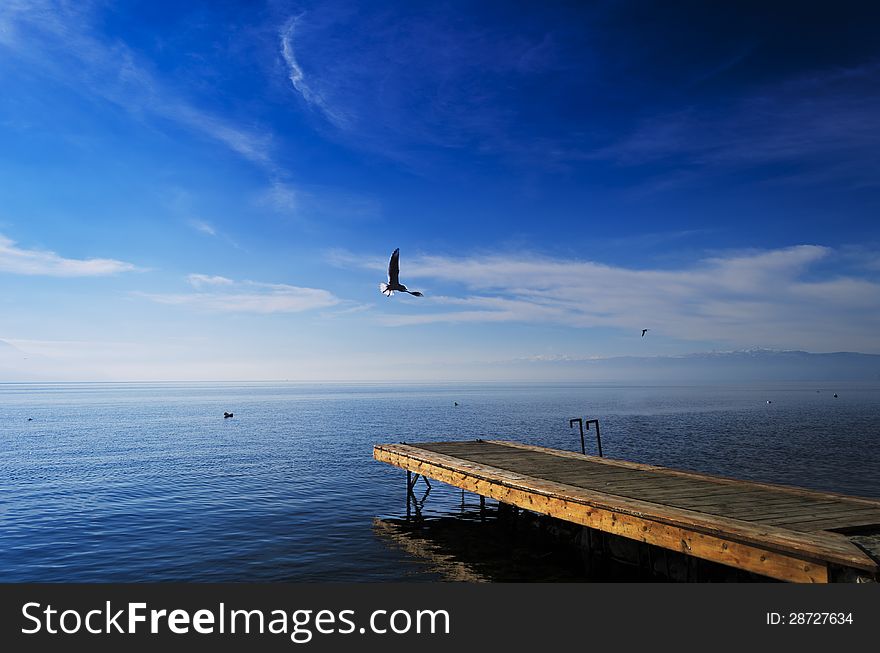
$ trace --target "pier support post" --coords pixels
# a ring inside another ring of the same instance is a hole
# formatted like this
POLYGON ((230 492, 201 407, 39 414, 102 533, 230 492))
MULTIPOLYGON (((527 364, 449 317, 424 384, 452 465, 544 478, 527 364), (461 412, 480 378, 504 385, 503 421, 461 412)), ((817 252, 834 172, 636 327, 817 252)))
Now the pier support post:
POLYGON ((411 470, 407 470, 407 511, 406 513, 408 521, 412 516, 414 511, 416 519, 421 519, 421 510, 432 488, 431 484, 427 477, 418 473, 414 474, 411 470), (420 478, 424 482, 426 487, 425 492, 421 499, 417 498, 414 492, 415 486, 420 478))
POLYGON ((411 517, 411 507, 412 485, 412 472, 408 470, 406 484, 407 482, 406 499, 406 518, 408 522, 411 517))

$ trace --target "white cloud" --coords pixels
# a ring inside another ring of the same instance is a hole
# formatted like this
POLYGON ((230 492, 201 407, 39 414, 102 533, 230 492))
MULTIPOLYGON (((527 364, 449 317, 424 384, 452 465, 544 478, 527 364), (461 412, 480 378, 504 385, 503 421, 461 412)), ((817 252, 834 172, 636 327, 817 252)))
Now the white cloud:
POLYGON ((0 271, 24 275, 38 275, 64 277, 105 276, 139 269, 133 264, 113 259, 96 258, 88 259, 77 259, 65 258, 51 251, 22 249, 15 242, 0 234, 0 271))
POLYGON ((184 306, 212 312, 269 314, 278 313, 295 313, 335 306, 340 303, 339 299, 326 290, 301 287, 284 284, 273 284, 250 281, 236 281, 225 277, 199 274, 191 274, 186 279, 199 292, 172 294, 146 293, 135 293, 157 303, 178 306, 184 306))
MULTIPOLYGON (((818 266, 834 256, 834 250, 813 244, 785 248, 714 256, 677 269, 640 269, 607 265, 591 261, 560 261, 528 254, 457 258, 433 256, 408 258, 404 274, 406 282, 428 279, 465 289, 460 297, 425 295, 423 310, 386 314, 383 323, 396 326, 436 323, 468 323, 511 322, 564 325, 578 328, 611 327, 638 334, 643 327, 652 328, 652 336, 744 346, 795 347, 816 351, 845 350, 876 351, 880 316, 875 309, 880 303, 880 284, 868 276, 819 275, 818 266)), ((346 253, 332 252, 332 257, 338 264, 352 260, 346 253)), ((373 269, 373 259, 362 264, 373 269)))

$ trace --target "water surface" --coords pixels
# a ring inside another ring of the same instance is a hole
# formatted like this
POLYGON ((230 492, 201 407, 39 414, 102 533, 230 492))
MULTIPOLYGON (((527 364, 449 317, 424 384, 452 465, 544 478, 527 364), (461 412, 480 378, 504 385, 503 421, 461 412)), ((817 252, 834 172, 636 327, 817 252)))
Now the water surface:
MULTIPOLYGON (((256 384, 0 384, 0 581, 369 581, 434 580, 443 576, 435 561, 390 532, 377 517, 400 517, 405 511, 404 472, 372 460, 373 443, 449 439, 500 438, 571 450, 580 449, 578 434, 567 427, 569 417, 587 416, 601 419, 604 453, 609 457, 880 498, 880 387, 876 384, 778 384, 714 387, 647 387, 589 384, 500 385, 256 384)), ((460 509, 461 493, 436 484, 425 506, 427 516, 450 516, 460 509)))

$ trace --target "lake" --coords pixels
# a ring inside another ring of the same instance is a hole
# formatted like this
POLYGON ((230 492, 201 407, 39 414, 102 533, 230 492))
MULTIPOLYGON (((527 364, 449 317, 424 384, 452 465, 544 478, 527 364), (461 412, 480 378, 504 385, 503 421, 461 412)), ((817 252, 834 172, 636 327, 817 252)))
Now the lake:
MULTIPOLYGON (((733 386, 639 386, 596 384, 499 384, 83 383, 79 384, 0 384, 0 582, 256 581, 428 581, 449 577, 407 534, 392 526, 405 512, 405 472, 372 460, 372 444, 385 442, 496 438, 579 451, 579 433, 569 428, 569 417, 599 418, 606 457, 880 498, 880 385, 782 383, 733 386)), ((425 517, 452 523, 461 512, 461 492, 436 483, 425 505, 425 517)), ((485 580, 529 578, 507 563, 508 552, 495 554, 492 573, 473 572, 485 580)), ((587 437, 588 453, 596 451, 592 433, 587 437)), ((468 580, 466 560, 456 568, 468 580)))

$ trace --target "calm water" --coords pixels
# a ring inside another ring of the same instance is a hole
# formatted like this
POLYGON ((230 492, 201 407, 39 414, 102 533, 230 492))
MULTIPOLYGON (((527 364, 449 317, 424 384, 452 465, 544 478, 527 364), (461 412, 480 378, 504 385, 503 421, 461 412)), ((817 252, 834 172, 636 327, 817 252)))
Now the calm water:
MULTIPOLYGON (((577 433, 568 429, 568 418, 585 415, 601 418, 605 456, 880 498, 880 385, 822 385, 784 384, 732 387, 643 387, 596 385, 552 385, 120 384, 0 385, 0 581, 252 581, 433 580, 444 576, 435 563, 376 517, 400 517, 405 511, 405 473, 371 459, 373 443, 494 437, 575 450, 580 447, 577 433), (223 411, 234 411, 235 418, 223 420, 223 411)), ((455 515, 461 500, 460 493, 436 484, 425 506, 431 516, 455 515)))

